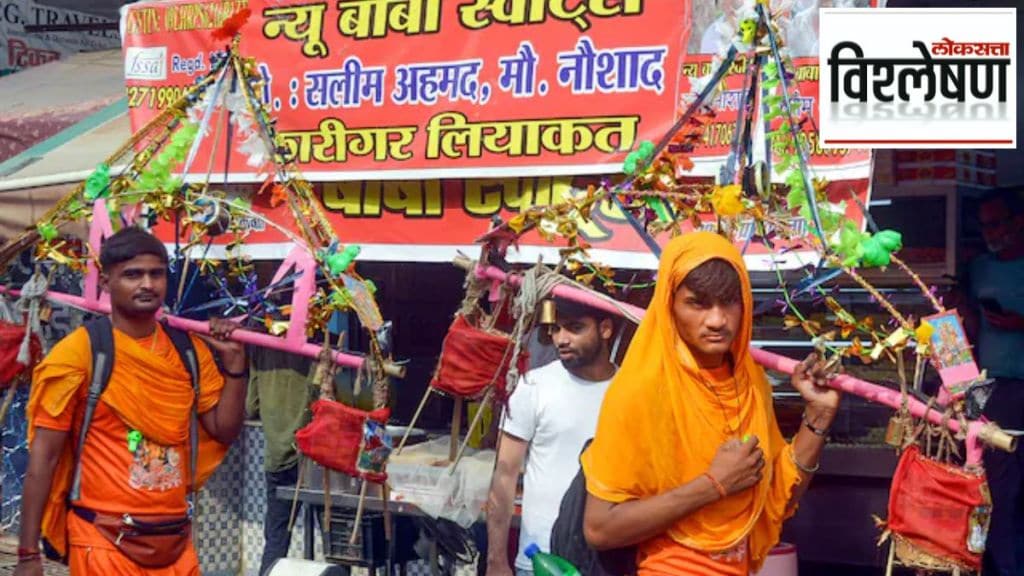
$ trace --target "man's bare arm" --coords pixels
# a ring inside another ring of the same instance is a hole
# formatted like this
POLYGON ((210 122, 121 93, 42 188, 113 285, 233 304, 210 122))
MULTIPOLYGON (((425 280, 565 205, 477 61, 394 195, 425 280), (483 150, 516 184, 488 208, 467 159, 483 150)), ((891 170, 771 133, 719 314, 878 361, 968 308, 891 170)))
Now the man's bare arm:
POLYGON ((615 549, 637 544, 662 534, 677 521, 726 496, 748 489, 759 481, 765 463, 758 439, 754 438, 746 442, 731 439, 720 447, 707 472, 681 486, 658 495, 616 504, 588 494, 584 517, 584 536, 591 546, 599 550, 615 549))
POLYGON ((201 424, 210 436, 220 443, 229 445, 235 441, 240 433, 244 422, 247 387, 247 382, 245 378, 236 378, 225 376, 225 383, 220 395, 220 400, 212 409, 200 415, 201 424))
POLYGON ((36 427, 35 436, 31 445, 28 467, 23 483, 22 504, 19 539, 19 548, 35 549, 39 546, 42 517, 51 488, 53 474, 68 438, 68 432, 36 427))
POLYGON ((791 385, 800 392, 806 403, 805 411, 800 429, 792 443, 793 456, 801 476, 801 482, 794 490, 788 506, 792 509, 808 489, 813 473, 807 470, 816 470, 825 442, 825 435, 831 426, 838 411, 842 395, 839 391, 828 386, 829 381, 836 373, 839 365, 831 366, 829 361, 816 352, 812 352, 804 361, 797 365, 791 377, 791 385), (820 433, 812 431, 812 427, 820 433))
MULTIPOLYGON (((793 455, 803 468, 808 470, 815 469, 820 459, 825 443, 825 438, 815 434, 803 424, 792 442, 793 455)), ((798 467, 801 477, 801 482, 793 490, 791 498, 788 504, 789 509, 795 507, 808 489, 814 474, 798 467)), ((819 429, 826 429, 830 427, 834 415, 809 415, 808 418, 813 426, 819 429)))
POLYGON ((631 546, 655 537, 665 532, 680 519, 719 499, 719 494, 709 479, 702 476, 680 487, 657 496, 615 504, 588 494, 584 522, 584 534, 587 541, 594 549, 605 550, 631 546))
POLYGON ((518 479, 528 448, 528 442, 503 432, 500 437, 497 451, 498 457, 489 493, 487 509, 488 555, 488 574, 511 574, 508 562, 508 540, 518 479))
POLYGON ((226 319, 214 318, 210 320, 210 336, 198 335, 211 349, 220 355, 225 371, 243 376, 235 377, 224 374, 225 381, 218 403, 210 410, 202 414, 200 418, 203 427, 214 439, 223 444, 232 444, 241 432, 245 415, 247 388, 247 377, 245 373, 248 363, 243 344, 230 340, 231 334, 240 326, 226 319))

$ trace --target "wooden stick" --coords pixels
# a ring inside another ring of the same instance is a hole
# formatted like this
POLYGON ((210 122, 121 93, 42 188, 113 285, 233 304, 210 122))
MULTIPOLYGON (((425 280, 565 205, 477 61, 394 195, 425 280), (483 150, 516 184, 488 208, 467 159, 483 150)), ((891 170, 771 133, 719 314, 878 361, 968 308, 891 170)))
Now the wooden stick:
POLYGON ((453 474, 467 446, 474 429, 481 423, 484 410, 489 401, 495 388, 491 385, 486 393, 480 402, 480 406, 477 411, 474 418, 467 431, 466 436, 461 445, 454 459, 449 470, 449 474, 453 474))
POLYGON ((394 569, 395 543, 392 516, 390 508, 390 488, 386 480, 381 485, 382 493, 384 524, 386 555, 385 553, 387 565, 385 571, 386 576, 392 576, 394 569))
POLYGON ((461 432, 463 413, 463 399, 456 396, 454 407, 451 430, 449 453, 449 461, 453 463, 458 452, 459 438, 461 432))
POLYGON ((886 576, 892 576, 893 568, 895 560, 895 538, 890 543, 888 559, 886 566, 886 576))
POLYGON ((922 280, 919 275, 912 270, 908 265, 894 254, 890 255, 891 261, 899 267, 902 271, 908 275, 922 293, 930 302, 937 313, 941 313, 945 311, 944 307, 922 280))
POLYGON ((37 228, 33 228, 24 232, 19 236, 0 247, 0 271, 4 270, 9 263, 23 251, 37 243, 42 238, 37 228))
POLYGON ((395 451, 395 455, 400 454, 404 447, 426 404, 434 389, 429 384, 424 394, 421 401, 408 426, 399 445, 395 451))
POLYGON ((314 377, 314 383, 318 386, 321 399, 335 400, 335 395, 333 362, 331 361, 330 336, 329 332, 325 332, 324 342, 316 366, 314 377))
POLYGON ((361 481, 361 485, 355 520, 354 521, 353 528, 349 543, 351 545, 357 544, 356 543, 361 524, 365 503, 368 481, 364 479, 361 481))
POLYGON ((309 462, 307 458, 302 458, 299 465, 297 480, 295 488, 288 527, 289 533, 290 534, 294 526, 299 498, 299 490, 301 489, 304 477, 304 473, 309 462))
POLYGON ((326 466, 322 467, 323 475, 323 488, 325 507, 323 528, 325 533, 329 535, 331 530, 331 513, 332 505, 331 474, 329 469, 326 466))
POLYGON ((383 482, 382 485, 382 490, 383 510, 385 525, 385 538, 389 543, 393 536, 392 517, 389 505, 390 499, 390 488, 387 482, 383 482))
POLYGON ((10 407, 13 401, 14 395, 15 395, 19 379, 16 379, 10 383, 3 400, 2 406, 0 406, 0 427, 2 427, 10 407))

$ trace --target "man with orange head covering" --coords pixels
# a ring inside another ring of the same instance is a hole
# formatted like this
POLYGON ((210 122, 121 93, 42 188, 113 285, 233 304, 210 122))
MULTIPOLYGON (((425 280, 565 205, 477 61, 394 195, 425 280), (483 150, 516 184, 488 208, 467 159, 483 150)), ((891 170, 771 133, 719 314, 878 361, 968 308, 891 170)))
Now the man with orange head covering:
POLYGON ((718 234, 695 232, 670 241, 661 258, 655 294, 604 401, 594 441, 582 458, 588 494, 583 529, 588 543, 599 551, 636 545, 638 576, 692 574, 706 576, 745 576, 761 566, 770 548, 777 543, 783 522, 792 515, 815 470, 828 430, 839 406, 840 393, 824 386, 829 375, 825 362, 812 353, 795 371, 791 382, 807 402, 802 427, 791 443, 785 443, 775 420, 769 382, 749 354, 753 313, 751 285, 739 250, 718 234))
POLYGON ((198 576, 199 563, 191 541, 190 489, 194 490, 213 472, 242 428, 246 387, 246 360, 243 345, 227 340, 236 325, 220 319, 210 320, 212 339, 168 331, 156 319, 166 296, 168 255, 161 241, 138 228, 126 228, 106 239, 100 254, 102 289, 110 295, 112 349, 103 351, 112 363, 107 382, 97 401, 89 401, 93 372, 104 373, 99 359, 94 367, 92 341, 86 328, 80 328, 59 342, 35 370, 28 407, 30 455, 24 486, 16 576, 42 576, 40 536, 69 563, 71 576, 198 576), (187 369, 171 337, 192 342, 187 356, 194 370, 187 369), (91 406, 91 422, 83 434, 83 423, 91 406), (211 349, 220 355, 222 369, 217 367, 211 349))

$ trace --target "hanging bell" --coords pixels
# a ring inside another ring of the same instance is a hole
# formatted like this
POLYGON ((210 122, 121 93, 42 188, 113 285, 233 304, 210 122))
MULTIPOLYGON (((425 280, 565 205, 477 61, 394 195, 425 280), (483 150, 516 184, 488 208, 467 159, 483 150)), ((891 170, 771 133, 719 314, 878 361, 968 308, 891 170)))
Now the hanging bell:
POLYGON ((550 329, 552 327, 557 323, 556 305, 554 300, 550 299, 545 299, 541 301, 540 315, 538 322, 540 325, 550 329))
POLYGON ((41 323, 45 324, 49 324, 52 318, 53 314, 53 308, 48 303, 44 303, 40 306, 39 313, 39 319, 41 323))
POLYGON ((890 418, 886 431, 885 438, 885 443, 898 449, 902 449, 906 438, 907 431, 906 418, 899 415, 895 415, 890 418))
POLYGON ((538 338, 541 344, 547 345, 551 345, 551 338, 555 330, 557 322, 557 313, 555 301, 549 298, 541 300, 538 314, 537 323, 539 327, 538 338))

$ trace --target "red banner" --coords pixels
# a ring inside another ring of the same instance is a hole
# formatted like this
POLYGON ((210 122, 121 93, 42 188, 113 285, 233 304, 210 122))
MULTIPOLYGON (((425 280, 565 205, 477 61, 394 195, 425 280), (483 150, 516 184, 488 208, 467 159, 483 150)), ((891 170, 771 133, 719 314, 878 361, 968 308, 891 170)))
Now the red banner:
MULTIPOLYGON (((554 204, 597 179, 569 174, 619 173, 622 158, 594 166, 592 151, 565 157, 491 157, 492 165, 466 157, 453 163, 447 158, 429 159, 420 150, 412 160, 377 163, 370 157, 350 156, 344 165, 309 161, 303 171, 314 180, 329 180, 316 188, 341 239, 363 246, 363 259, 448 262, 459 250, 472 252, 474 240, 487 231, 493 215, 508 219, 522 206, 554 204), (422 161, 423 170, 415 169, 403 180, 406 167, 422 161), (445 180, 416 178, 433 174, 453 175, 445 180), (557 164, 541 165, 537 158, 555 159, 557 164)), ((340 38, 338 6, 326 6, 321 27, 329 49, 328 58, 302 56, 302 49, 315 50, 316 42, 290 42, 283 34, 271 43, 263 35, 267 30, 267 13, 278 5, 251 4, 256 14, 245 30, 242 52, 256 55, 270 72, 269 92, 275 100, 290 89, 281 78, 313 73, 329 67, 320 60, 330 60, 336 68, 351 54, 367 54, 362 64, 420 62, 438 58, 420 56, 445 47, 451 54, 497 54, 495 45, 508 46, 513 53, 525 30, 552 30, 551 37, 529 41, 534 49, 570 49, 586 37, 603 47, 605 31, 623 45, 648 46, 653 38, 682 37, 693 21, 688 54, 674 60, 682 78, 672 99, 689 92, 691 79, 711 73, 712 51, 720 50, 732 33, 727 12, 702 14, 711 3, 645 0, 634 4, 644 8, 643 15, 590 18, 588 31, 553 16, 541 23, 515 27, 494 23, 484 28, 486 43, 472 30, 457 30, 470 45, 449 38, 439 47, 439 35, 410 36, 386 30, 384 38, 340 38), (610 25, 652 16, 652 10, 674 11, 669 22, 652 22, 648 28, 610 25)), ((167 47, 168 81, 129 81, 129 97, 134 98, 133 123, 149 118, 163 100, 148 89, 190 83, 181 60, 175 69, 173 57, 213 48, 208 31, 240 7, 238 2, 199 4, 176 2, 131 5, 127 10, 126 47, 167 47)), ((488 104, 467 108, 468 102, 446 103, 444 110, 471 110, 480 118, 535 118, 557 109, 573 116, 588 114, 611 116, 643 110, 643 126, 650 120, 647 111, 672 110, 672 103, 655 108, 626 105, 655 95, 646 92, 588 97, 572 96, 571 87, 561 86, 558 103, 550 100, 556 93, 512 100, 506 92, 492 97, 488 104)), ((853 197, 868 205, 871 160, 867 151, 820 150, 812 122, 802 127, 810 146, 809 163, 814 175, 830 179, 829 199, 846 202, 848 218, 860 224, 865 220, 853 197)), ((747 63, 741 57, 724 79, 725 89, 711 104, 718 113, 691 157, 695 161, 694 175, 712 183, 730 150, 747 63)), ((617 209, 603 205, 590 223, 581 223, 581 233, 594 246, 593 257, 615 267, 654 268, 657 262, 617 209)), ((817 0, 803 0, 804 9, 781 23, 787 46, 797 58, 793 78, 803 103, 817 116, 817 84, 816 23, 808 24, 807 17, 817 13, 817 0)), ((773 249, 751 239, 752 223, 741 224, 740 243, 752 271, 795 267, 815 261, 813 253, 773 249)), ((282 258, 288 252, 288 236, 254 219, 244 250, 256 258, 282 258)), ((280 111, 279 131, 315 131, 325 117, 339 116, 349 126, 350 110, 314 111, 301 103, 295 111, 286 103, 280 111)), ((380 109, 364 102, 359 106, 358 125, 373 126, 367 119, 385 109, 398 113, 381 121, 382 126, 399 125, 395 118, 416 114, 428 124, 438 107, 392 105, 390 91, 380 109)), ((558 261, 558 249, 534 234, 525 236, 514 259, 535 263, 539 253, 549 262, 558 261)), ((484 1, 463 0, 441 14, 441 26, 460 26, 461 7, 490 4, 484 1)), ((283 207, 271 209, 258 197, 256 209, 269 220, 290 228, 290 216, 283 207)), ((673 115, 667 112, 654 127, 637 138, 660 139, 673 115)), ((245 179, 245 160, 231 159, 232 180, 245 179)), ((597 2, 564 2, 576 6, 632 5, 629 0, 597 2)), ((308 83, 299 82, 295 97, 306 99, 308 83)), ((170 243, 173 231, 166 226, 157 232, 170 243)), ((376 4, 346 0, 338 5, 376 4)), ((492 58, 487 66, 493 73, 498 62, 492 58)), ((670 51, 682 54, 682 46, 672 46, 670 51)), ((800 218, 793 225, 807 227, 800 218)), ((313 139, 313 150, 323 143, 313 139)))
MULTIPOLYGON (((625 153, 644 140, 659 140, 675 120, 682 47, 687 32, 689 0, 535 0, 503 1, 379 0, 305 1, 287 5, 273 0, 248 1, 253 16, 243 28, 240 52, 257 60, 266 82, 259 94, 277 118, 281 143, 294 155, 305 175, 315 181, 606 173, 619 171, 625 153)), ((209 52, 226 48, 209 33, 247 2, 170 1, 128 5, 123 18, 128 92, 133 129, 138 129, 209 69, 209 52)), ((236 150, 229 165, 232 181, 253 181, 259 178, 236 150)))

